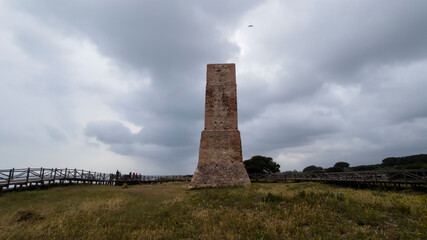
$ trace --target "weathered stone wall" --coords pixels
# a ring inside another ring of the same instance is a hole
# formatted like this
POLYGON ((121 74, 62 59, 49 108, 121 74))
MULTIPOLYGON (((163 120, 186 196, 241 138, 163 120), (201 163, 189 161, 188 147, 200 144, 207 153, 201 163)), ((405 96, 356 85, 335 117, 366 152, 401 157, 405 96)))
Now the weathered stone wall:
POLYGON ((242 160, 241 140, 237 120, 237 94, 236 89, 235 64, 208 64, 207 69, 207 78, 205 108, 205 130, 202 132, 199 153, 199 163, 190 184, 189 188, 209 187, 239 185, 249 185, 250 181, 242 160))

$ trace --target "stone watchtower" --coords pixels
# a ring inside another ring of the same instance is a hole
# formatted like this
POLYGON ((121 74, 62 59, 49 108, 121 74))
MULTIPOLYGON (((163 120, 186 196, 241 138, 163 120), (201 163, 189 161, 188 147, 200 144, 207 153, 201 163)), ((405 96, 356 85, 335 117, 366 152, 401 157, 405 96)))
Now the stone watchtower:
POLYGON ((205 127, 201 135, 199 154, 199 160, 197 168, 190 183, 189 188, 210 187, 238 185, 242 185, 246 186, 250 184, 250 180, 242 160, 242 153, 240 133, 238 129, 237 114, 237 96, 236 87, 235 64, 207 64, 207 78, 205 108, 205 127))

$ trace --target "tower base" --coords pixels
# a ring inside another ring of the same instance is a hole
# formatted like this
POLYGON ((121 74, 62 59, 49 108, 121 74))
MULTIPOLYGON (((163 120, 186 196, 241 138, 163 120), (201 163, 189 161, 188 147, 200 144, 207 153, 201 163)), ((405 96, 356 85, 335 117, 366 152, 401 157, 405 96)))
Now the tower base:
POLYGON ((190 189, 195 188, 209 187, 232 186, 238 185, 245 186, 250 185, 250 180, 242 160, 241 142, 240 133, 238 130, 224 130, 220 131, 216 130, 204 130, 201 135, 201 139, 199 153, 199 163, 188 188, 190 189))

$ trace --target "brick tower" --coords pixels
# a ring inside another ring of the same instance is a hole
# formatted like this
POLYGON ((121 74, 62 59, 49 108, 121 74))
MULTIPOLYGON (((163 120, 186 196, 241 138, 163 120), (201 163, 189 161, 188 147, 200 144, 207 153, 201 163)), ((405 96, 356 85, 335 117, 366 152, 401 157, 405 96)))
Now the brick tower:
POLYGON ((205 108, 205 127, 201 135, 199 154, 199 160, 197 168, 190 183, 189 188, 212 187, 223 186, 242 185, 246 186, 250 184, 250 180, 242 160, 242 153, 240 133, 238 129, 237 114, 237 96, 236 87, 235 64, 207 64, 207 78, 205 108))

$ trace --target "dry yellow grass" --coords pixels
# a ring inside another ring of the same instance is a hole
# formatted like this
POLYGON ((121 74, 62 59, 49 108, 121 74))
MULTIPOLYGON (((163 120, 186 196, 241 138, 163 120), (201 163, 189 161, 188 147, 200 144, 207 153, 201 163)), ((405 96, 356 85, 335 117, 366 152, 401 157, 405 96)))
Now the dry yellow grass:
POLYGON ((248 188, 237 187, 195 190, 191 191, 186 190, 187 183, 170 183, 164 184, 130 186, 126 189, 114 186, 98 186, 80 185, 52 188, 48 190, 8 193, 0 196, 0 239, 427 239, 427 194, 418 192, 406 191, 401 192, 360 190, 337 187, 315 183, 269 184, 253 184, 248 188))

